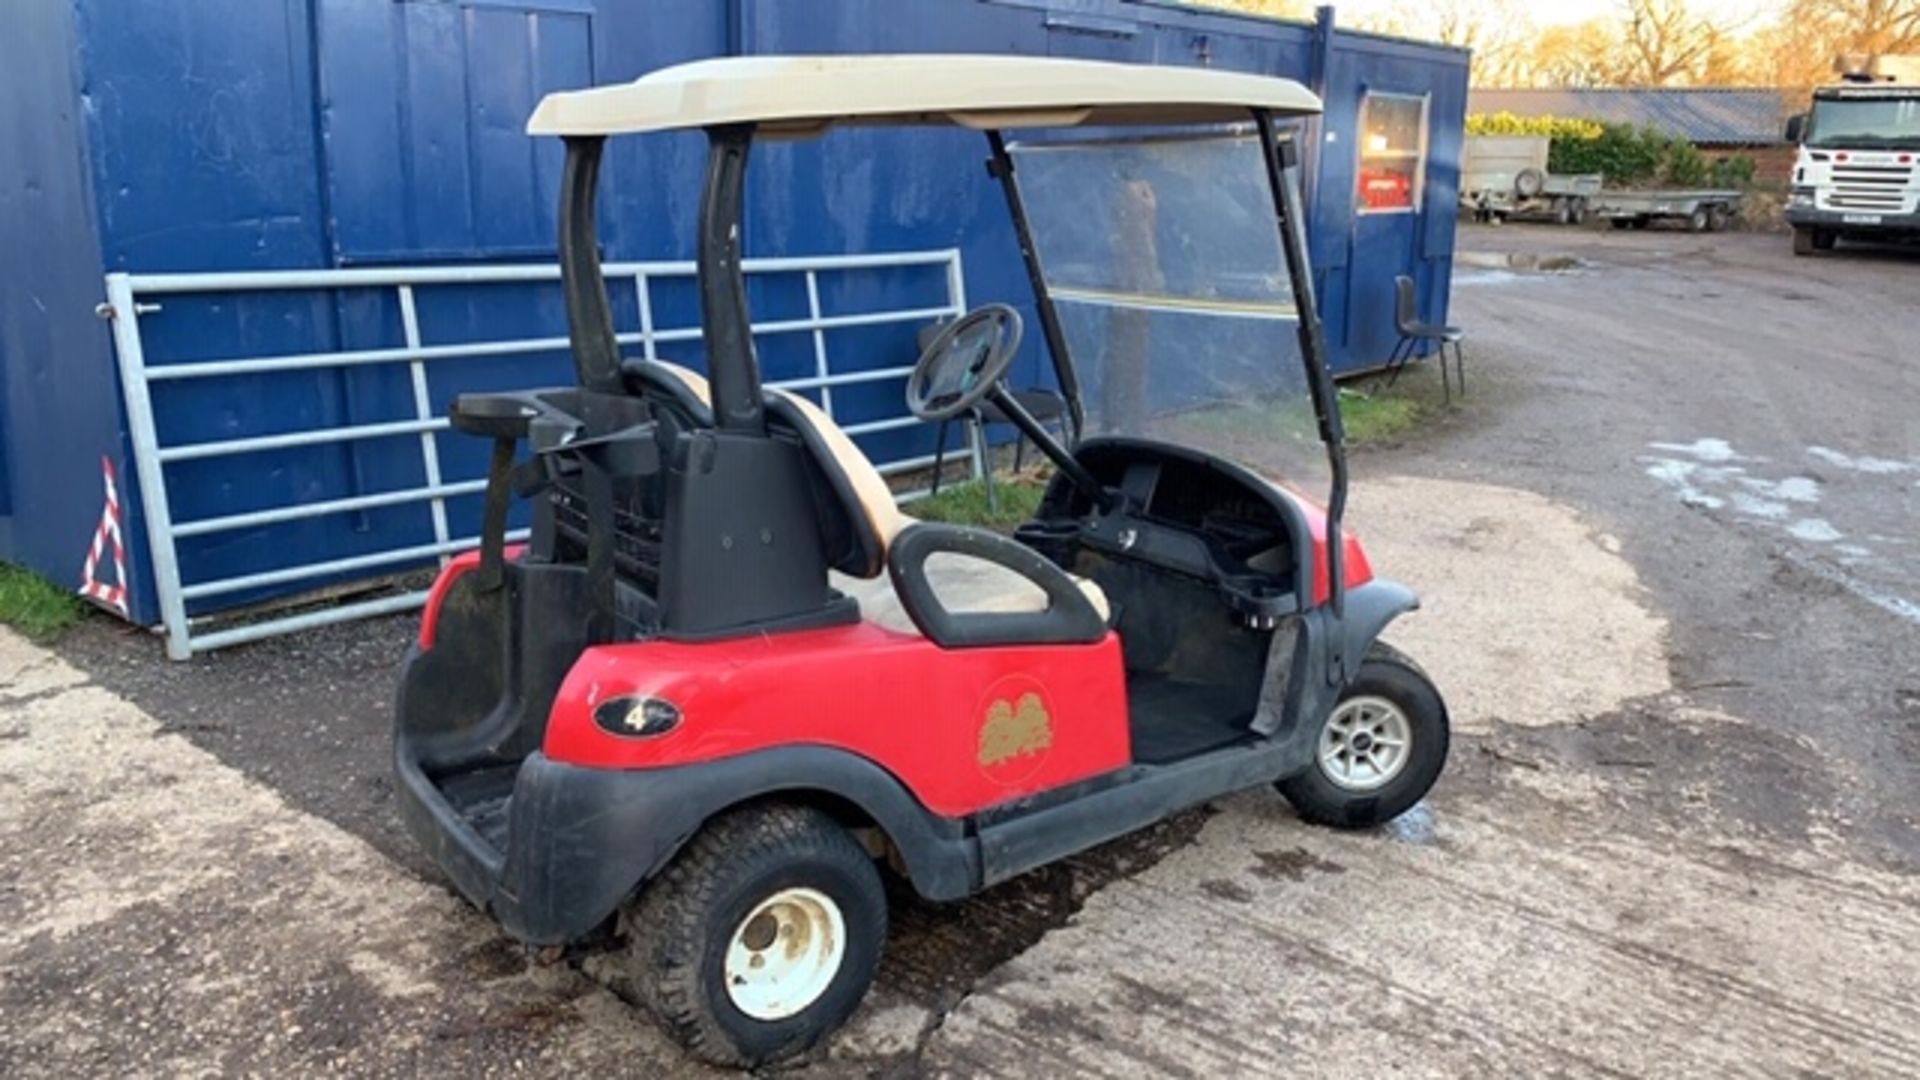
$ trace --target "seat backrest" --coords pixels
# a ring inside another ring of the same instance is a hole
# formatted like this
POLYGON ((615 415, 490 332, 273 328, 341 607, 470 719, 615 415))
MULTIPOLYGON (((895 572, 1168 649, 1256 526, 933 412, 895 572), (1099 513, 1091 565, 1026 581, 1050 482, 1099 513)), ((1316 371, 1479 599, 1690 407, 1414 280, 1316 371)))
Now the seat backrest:
POLYGON ((665 361, 639 359, 624 361, 622 371, 630 393, 637 392, 651 399, 668 401, 688 421, 697 426, 708 427, 713 425, 710 383, 704 376, 686 367, 665 361))
MULTIPOLYGON (((885 570, 888 550, 895 536, 915 520, 899 511, 889 485, 850 437, 819 407, 805 398, 784 389, 768 387, 763 390, 770 423, 795 435, 808 452, 810 460, 837 500, 849 534, 849 549, 836 562, 834 568, 863 579, 877 576, 885 570)), ((703 426, 712 424, 709 382, 697 372, 669 362, 638 360, 623 365, 630 382, 637 382, 647 391, 665 397, 703 426)))
POLYGON ((845 514, 856 552, 841 560, 835 568, 858 577, 874 577, 885 570, 888 550, 897 534, 916 521, 899 510, 890 486, 848 435, 822 410, 808 399, 781 388, 766 388, 765 394, 770 420, 795 432, 837 496, 845 514))
POLYGON ((1395 279, 1396 300, 1395 321, 1397 330, 1404 335, 1418 322, 1418 318, 1413 278, 1405 275, 1397 275, 1395 279))

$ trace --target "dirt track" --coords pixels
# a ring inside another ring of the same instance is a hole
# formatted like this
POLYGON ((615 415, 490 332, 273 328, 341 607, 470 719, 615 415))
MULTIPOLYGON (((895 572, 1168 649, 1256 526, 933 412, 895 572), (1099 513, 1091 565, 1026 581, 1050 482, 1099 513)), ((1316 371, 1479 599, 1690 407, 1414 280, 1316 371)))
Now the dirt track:
MULTIPOLYGON (((1291 1074, 1912 1074, 1920 1070, 1913 968, 1920 942, 1920 625, 1899 606, 1919 599, 1920 369, 1901 351, 1920 338, 1920 257, 1792 261, 1778 237, 1595 234, 1517 228, 1466 231, 1463 249, 1570 252, 1588 264, 1572 275, 1462 266, 1454 314, 1469 330, 1469 405, 1406 447, 1362 455, 1353 514, 1379 569, 1420 589, 1427 606, 1389 636, 1433 670, 1454 705, 1459 733, 1451 768, 1429 803, 1377 835, 1337 835, 1300 826, 1277 797, 1247 794, 950 908, 901 902, 880 988, 850 1030, 809 1071, 830 1075, 1291 1074)), ((608 990, 605 964, 536 963, 452 897, 396 832, 384 769, 386 696, 404 619, 163 665, 153 644, 94 625, 51 656, 0 635, 0 1074, 216 1071, 691 1072, 608 990)))

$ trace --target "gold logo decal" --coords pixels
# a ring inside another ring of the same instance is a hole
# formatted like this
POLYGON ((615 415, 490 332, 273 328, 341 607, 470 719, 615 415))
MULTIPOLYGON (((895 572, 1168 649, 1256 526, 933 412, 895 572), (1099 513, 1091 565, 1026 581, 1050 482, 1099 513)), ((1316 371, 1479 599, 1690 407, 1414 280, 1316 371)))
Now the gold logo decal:
POLYGON ((1052 746, 1053 738, 1052 720, 1039 694, 1028 692, 1020 696, 1016 705, 1003 698, 993 702, 989 708, 985 722, 980 731, 977 760, 981 767, 992 767, 1019 757, 1041 754, 1052 746))

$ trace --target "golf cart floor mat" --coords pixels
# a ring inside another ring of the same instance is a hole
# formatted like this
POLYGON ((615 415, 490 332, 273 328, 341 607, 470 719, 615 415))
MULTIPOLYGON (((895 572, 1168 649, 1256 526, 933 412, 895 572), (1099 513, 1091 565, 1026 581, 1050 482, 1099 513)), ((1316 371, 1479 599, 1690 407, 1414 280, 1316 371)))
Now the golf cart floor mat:
POLYGON ((1176 679, 1160 673, 1134 672, 1127 675, 1127 690, 1134 761, 1147 764, 1168 764, 1255 737, 1249 727, 1253 714, 1253 703, 1240 703, 1233 688, 1176 679))
POLYGON ((497 851, 505 851, 508 829, 510 804, 520 763, 512 762, 436 778, 436 783, 450 804, 471 827, 497 851))

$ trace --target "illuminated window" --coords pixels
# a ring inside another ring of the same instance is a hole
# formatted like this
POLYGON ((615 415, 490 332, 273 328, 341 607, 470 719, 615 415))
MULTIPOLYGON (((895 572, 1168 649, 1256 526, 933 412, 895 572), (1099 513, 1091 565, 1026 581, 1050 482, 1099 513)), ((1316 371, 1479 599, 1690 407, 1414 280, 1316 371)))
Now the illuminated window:
POLYGON ((1422 194, 1427 130, 1427 97, 1368 92, 1363 99, 1360 112, 1360 141, 1356 188, 1356 208, 1360 213, 1409 212, 1419 209, 1422 194))

